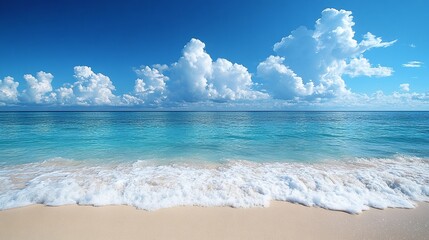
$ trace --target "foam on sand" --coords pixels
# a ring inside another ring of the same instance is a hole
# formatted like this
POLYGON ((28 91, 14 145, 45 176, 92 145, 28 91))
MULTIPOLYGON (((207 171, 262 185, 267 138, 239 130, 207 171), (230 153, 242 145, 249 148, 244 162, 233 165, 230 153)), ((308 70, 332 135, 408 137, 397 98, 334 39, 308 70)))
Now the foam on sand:
POLYGON ((258 163, 246 161, 230 161, 216 165, 209 165, 185 163, 157 164, 147 161, 139 161, 128 163, 93 164, 58 158, 36 163, 0 167, 0 210, 34 204, 42 204, 55 206, 70 204, 93 205, 97 206, 116 204, 130 205, 142 209, 153 210, 182 205, 246 207, 269 206, 270 201, 275 200, 298 203, 308 206, 316 206, 328 209, 346 211, 350 213, 358 213, 371 207, 383 209, 388 207, 399 208, 413 208, 418 201, 429 201, 429 159, 406 156, 396 156, 392 158, 373 159, 359 159, 313 163, 258 163))

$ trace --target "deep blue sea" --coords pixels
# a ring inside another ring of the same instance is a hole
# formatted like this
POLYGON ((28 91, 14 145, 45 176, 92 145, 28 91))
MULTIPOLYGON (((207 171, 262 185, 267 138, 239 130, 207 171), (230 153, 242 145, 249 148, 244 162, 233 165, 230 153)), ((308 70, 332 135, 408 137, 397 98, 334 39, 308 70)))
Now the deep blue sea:
POLYGON ((181 205, 249 207, 258 206, 268 206, 271 200, 286 201, 355 213, 373 207, 377 208, 396 207, 412 208, 418 201, 429 201, 429 112, 0 112, 0 210, 33 204, 57 205, 72 204, 97 205, 124 204, 150 210, 181 205))

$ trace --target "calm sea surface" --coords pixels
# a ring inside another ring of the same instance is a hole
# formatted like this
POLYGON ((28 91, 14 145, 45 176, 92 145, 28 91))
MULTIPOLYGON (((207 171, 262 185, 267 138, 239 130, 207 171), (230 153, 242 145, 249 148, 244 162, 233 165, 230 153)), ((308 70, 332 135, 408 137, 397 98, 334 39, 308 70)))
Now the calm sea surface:
POLYGON ((5 112, 0 114, 0 163, 5 164, 30 163, 57 157, 89 161, 126 161, 145 160, 168 161, 208 161, 243 160, 262 162, 271 161, 287 162, 292 161, 301 161, 340 160, 358 157, 390 157, 399 154, 422 157, 429 157, 429 112, 5 112))
POLYGON ((312 206, 356 212, 372 207, 413 207, 416 202, 429 200, 429 112, 0 112, 0 209, 39 203, 50 205, 58 205, 74 203, 95 205, 126 204, 146 209, 154 209, 179 205, 226 205, 238 207, 265 206, 272 200, 290 201, 312 206))

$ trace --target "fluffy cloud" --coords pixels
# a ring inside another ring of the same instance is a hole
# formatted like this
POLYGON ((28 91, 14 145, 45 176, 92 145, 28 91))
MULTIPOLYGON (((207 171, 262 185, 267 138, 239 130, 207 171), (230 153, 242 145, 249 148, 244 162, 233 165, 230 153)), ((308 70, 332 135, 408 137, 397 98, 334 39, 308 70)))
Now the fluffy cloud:
POLYGON ((77 80, 72 84, 66 84, 59 88, 54 90, 51 84, 54 77, 51 73, 41 72, 43 71, 37 73, 36 78, 30 74, 24 75, 24 78, 27 83, 27 86, 20 95, 17 90, 18 83, 14 84, 12 78, 4 80, 4 83, 0 84, 0 89, 6 88, 2 85, 9 86, 8 91, 4 90, 9 99, 15 99, 19 98, 23 102, 30 104, 48 104, 52 105, 56 104, 65 106, 74 105, 94 106, 95 105, 121 105, 122 103, 120 97, 114 95, 113 92, 115 88, 110 79, 110 78, 100 73, 94 73, 90 67, 84 66, 76 66, 74 69, 74 76, 77 80))
POLYGON ((360 58, 352 58, 349 63, 344 69, 344 73, 352 77, 363 76, 374 77, 372 76, 378 77, 382 77, 391 76, 393 72, 393 69, 388 67, 376 66, 378 67, 372 67, 368 59, 367 59, 362 56, 358 57, 360 58))
POLYGON ((257 68, 258 76, 266 80, 263 85, 268 89, 270 93, 274 98, 285 99, 293 99, 297 96, 305 96, 313 94, 314 90, 314 84, 310 82, 304 85, 302 78, 296 75, 293 71, 283 64, 284 58, 276 56, 269 56, 265 61, 260 63, 257 68))
POLYGON ((184 46, 183 55, 177 62, 172 65, 171 73, 172 81, 169 87, 170 89, 174 89, 174 95, 170 96, 175 100, 182 100, 192 102, 196 101, 207 100, 209 96, 208 85, 208 79, 212 73, 212 60, 209 54, 204 51, 205 44, 197 39, 192 39, 189 43, 184 46))
POLYGON ((250 100, 263 98, 267 98, 269 95, 253 89, 254 84, 251 75, 245 67, 222 58, 213 61, 211 57, 205 50, 205 44, 201 41, 197 39, 191 39, 185 46, 183 50, 183 54, 178 61, 169 66, 163 65, 156 65, 152 68, 147 66, 143 66, 135 72, 140 76, 136 81, 135 92, 138 96, 150 102, 154 100, 163 101, 167 100, 175 102, 188 102, 215 101, 250 100))
POLYGON ((76 100, 75 96, 73 92, 73 88, 70 86, 63 86, 65 87, 61 87, 55 90, 55 94, 57 102, 60 105, 72 105, 76 103, 75 100, 76 100))
POLYGON ((209 93, 210 91, 209 97, 214 100, 221 101, 238 100, 242 99, 251 100, 267 98, 268 95, 259 91, 256 91, 252 89, 254 85, 252 81, 251 75, 246 68, 242 65, 236 63, 232 63, 227 60, 222 58, 218 58, 212 65, 213 71, 208 83, 209 93))
POLYGON ((400 84, 400 88, 402 91, 409 92, 410 90, 410 84, 406 83, 402 83, 404 84, 400 84))
POLYGON ((2 80, 0 80, 0 106, 12 103, 14 103, 18 102, 18 92, 17 87, 18 89, 19 83, 15 82, 13 78, 8 76, 9 77, 6 77, 2 80))
POLYGON ((23 75, 28 87, 23 91, 23 97, 26 102, 31 103, 39 104, 44 103, 48 103, 52 102, 53 98, 56 97, 52 94, 48 94, 52 92, 52 87, 51 83, 53 79, 53 75, 50 73, 48 73, 41 71, 37 73, 36 77, 30 74, 23 75))
MULTIPOLYGON (((353 77, 360 76, 375 76, 379 77, 392 75, 393 69, 380 66, 372 67, 368 59, 363 57, 363 53, 372 48, 387 47, 392 45, 395 41, 387 42, 383 42, 381 38, 374 35, 369 32, 363 36, 363 40, 359 43, 355 38, 353 28, 354 24, 351 11, 338 10, 330 8, 323 10, 321 18, 316 21, 314 30, 307 29, 306 27, 300 27, 274 45, 274 51, 278 53, 284 60, 284 64, 290 71, 281 74, 288 75, 292 79, 296 79, 304 85, 313 84, 314 89, 312 92, 314 99, 330 97, 335 97, 344 96, 350 93, 346 86, 345 81, 341 78, 345 73, 353 77)), ((262 81, 267 88, 274 92, 278 92, 282 90, 271 88, 283 85, 279 84, 266 83, 274 80, 265 78, 258 70, 258 75, 262 77, 262 81)), ((284 90, 287 94, 276 94, 276 96, 285 99, 291 98, 290 86, 284 86, 284 90)), ((297 97, 304 95, 297 91, 295 91, 297 97)), ((279 78, 278 81, 285 81, 279 78)))
MULTIPOLYGON (((110 79, 110 78, 100 73, 94 73, 90 67, 86 66, 75 66, 74 69, 75 77, 77 80, 73 85, 72 89, 76 100, 76 104, 81 105, 114 105, 118 103, 118 98, 112 92, 115 88, 110 79)), ((68 88, 64 88, 61 92, 66 96, 72 97, 68 88)))
POLYGON ((156 65, 152 68, 147 66, 143 66, 135 71, 139 77, 135 82, 134 92, 138 97, 140 99, 144 99, 149 102, 152 102, 158 104, 162 102, 166 99, 167 91, 166 86, 166 82, 170 79, 161 72, 169 68, 165 65, 156 65))
POLYGON ((402 64, 403 67, 412 68, 420 68, 423 64, 423 62, 417 61, 410 61, 407 63, 402 64))

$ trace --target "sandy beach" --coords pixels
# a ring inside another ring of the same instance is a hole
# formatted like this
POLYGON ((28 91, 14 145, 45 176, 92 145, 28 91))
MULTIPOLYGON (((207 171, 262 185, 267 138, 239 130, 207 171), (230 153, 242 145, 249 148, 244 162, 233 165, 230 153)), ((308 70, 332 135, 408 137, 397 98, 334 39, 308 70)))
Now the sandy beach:
POLYGON ((288 203, 284 202, 273 202, 269 208, 261 208, 239 209, 227 207, 178 207, 153 211, 138 210, 132 207, 124 206, 110 206, 98 207, 69 205, 71 206, 51 207, 37 205, 1 211, 0 216, 0 239, 42 239, 46 240, 53 239, 193 239, 426 239, 429 234, 429 203, 420 203, 416 209, 388 209, 382 210, 372 209, 357 215, 288 203))

